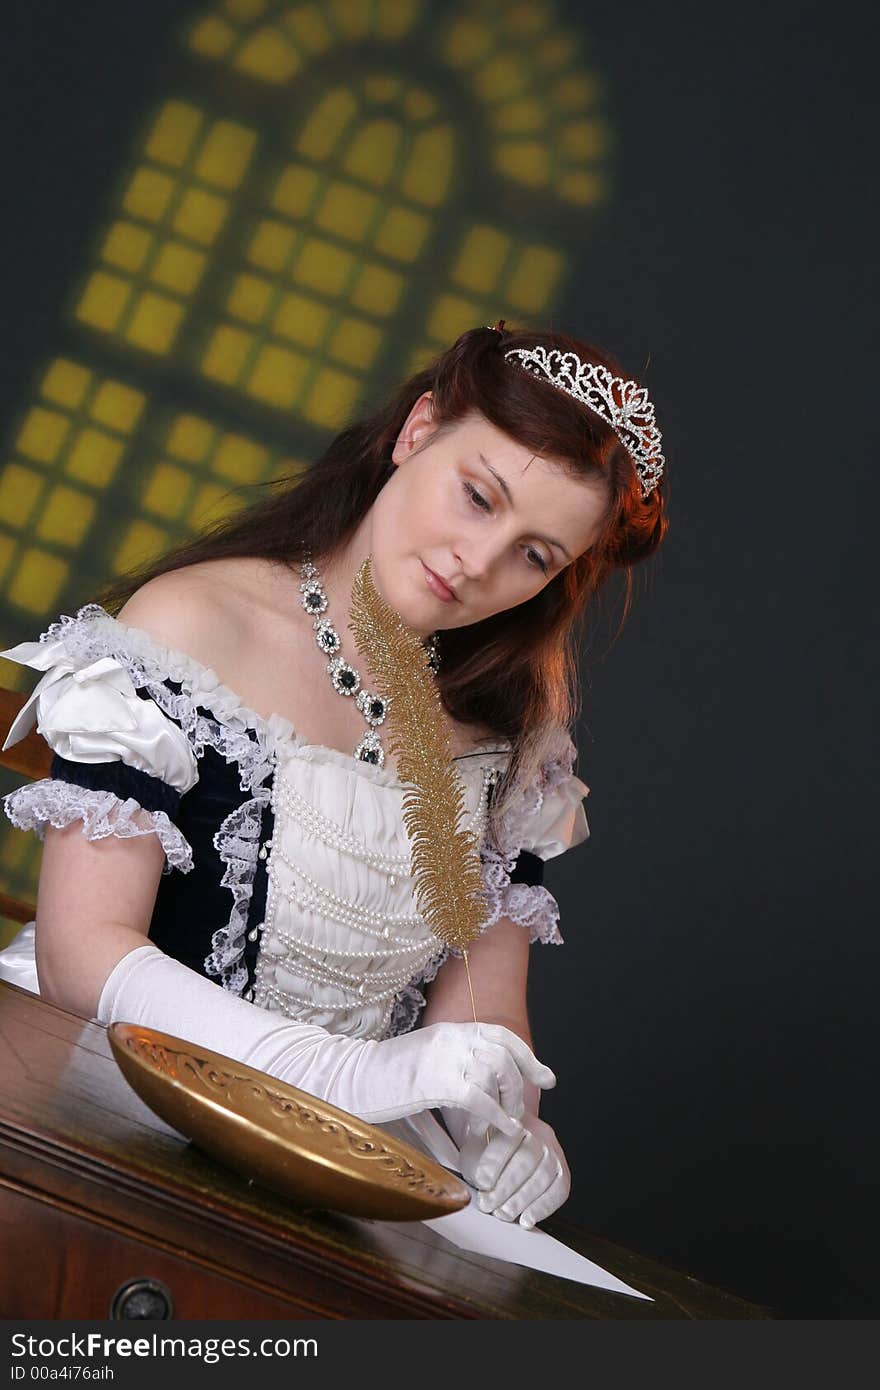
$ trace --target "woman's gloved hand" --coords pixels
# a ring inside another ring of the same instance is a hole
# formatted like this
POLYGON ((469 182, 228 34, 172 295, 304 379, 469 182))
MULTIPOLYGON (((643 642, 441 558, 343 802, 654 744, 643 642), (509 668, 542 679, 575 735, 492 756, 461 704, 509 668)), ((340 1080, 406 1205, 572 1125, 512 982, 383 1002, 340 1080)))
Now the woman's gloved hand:
POLYGON ((491 1024, 439 1023, 388 1040, 361 1040, 329 1032, 321 1027, 294 1022, 232 995, 147 943, 124 956, 109 975, 98 1003, 97 1018, 105 1027, 116 1020, 143 1025, 178 1036, 261 1070, 371 1122, 379 1123, 440 1106, 475 1117, 485 1135, 487 1124, 518 1141, 523 1132, 517 1118, 523 1113, 523 1081, 544 1089, 556 1084, 554 1074, 540 1063, 523 1040, 505 1027, 491 1024))
POLYGON ((364 1118, 379 1121, 425 1109, 452 1106, 479 1122, 485 1135, 487 1125, 495 1127, 516 1142, 523 1136, 520 1120, 524 1113, 523 1080, 545 1089, 555 1085, 555 1074, 539 1062, 523 1039, 501 1025, 441 1022, 380 1042, 367 1043, 344 1084, 343 1094, 352 1102, 336 1101, 364 1118))
POLYGON ((552 1127, 534 1115, 524 1114, 520 1120, 522 1133, 519 1137, 491 1130, 488 1139, 485 1127, 467 1117, 463 1124, 460 1112, 450 1126, 456 1133, 460 1151, 462 1177, 478 1190, 477 1203, 479 1209, 507 1221, 518 1220, 523 1227, 530 1228, 550 1215, 567 1200, 570 1190, 570 1172, 562 1149, 552 1127))

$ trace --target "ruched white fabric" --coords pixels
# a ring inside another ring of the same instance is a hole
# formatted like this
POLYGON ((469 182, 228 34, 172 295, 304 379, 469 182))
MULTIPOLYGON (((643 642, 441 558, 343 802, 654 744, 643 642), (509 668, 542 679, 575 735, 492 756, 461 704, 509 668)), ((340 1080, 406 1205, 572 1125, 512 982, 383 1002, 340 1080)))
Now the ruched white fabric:
MULTIPOLYGON (((253 880, 259 855, 266 859, 268 890, 264 921, 249 928, 260 940, 253 999, 263 1007, 353 1038, 379 1039, 411 1030, 425 1001, 423 991, 449 954, 418 913, 402 810, 405 787, 391 772, 322 745, 309 744, 281 715, 260 716, 197 661, 114 619, 97 605, 88 605, 73 618, 61 618, 38 643, 23 643, 2 654, 46 673, 12 726, 5 747, 23 737, 36 719, 40 732, 63 757, 86 762, 121 760, 185 793, 198 785, 198 761, 208 746, 238 768, 244 800, 218 826, 213 842, 225 867, 222 883, 233 894, 228 919, 217 924, 205 970, 232 993, 243 994, 248 980, 242 961, 253 880), (259 843, 264 812, 271 801, 275 830, 266 845, 259 843), (179 694, 168 689, 167 679, 182 686, 179 694)), ((465 791, 463 821, 480 840, 487 909, 484 930, 506 915, 529 930, 531 941, 559 942, 557 903, 545 886, 509 882, 518 855, 523 848, 548 861, 589 835, 582 802, 589 789, 572 772, 573 744, 507 807, 496 846, 484 839, 489 789, 509 759, 510 743, 489 740, 455 762, 465 791)), ((160 833, 170 868, 187 869, 184 837, 162 812, 137 811, 136 803, 53 780, 27 785, 3 799, 12 823, 34 828, 57 821, 66 803, 68 821, 82 817, 85 833, 133 833, 160 833)), ((23 969, 20 942, 15 968, 23 969)))

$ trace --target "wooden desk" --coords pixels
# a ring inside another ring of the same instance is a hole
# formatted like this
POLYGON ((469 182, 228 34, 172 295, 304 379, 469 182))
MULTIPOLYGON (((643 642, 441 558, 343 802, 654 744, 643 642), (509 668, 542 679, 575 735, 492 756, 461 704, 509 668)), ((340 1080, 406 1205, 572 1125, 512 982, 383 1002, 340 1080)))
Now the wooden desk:
MULTIPOLYGON (((475 1318, 492 1319, 763 1318, 767 1312, 555 1220, 545 1228, 656 1300, 653 1305, 458 1250, 420 1223, 371 1222, 298 1208, 205 1157, 153 1115, 128 1086, 110 1053, 105 1030, 0 981, 0 1318, 105 1319, 116 1291, 132 1280, 156 1280, 170 1292, 174 1318, 475 1318)), ((124 1316, 138 1315, 130 1303, 124 1316)))

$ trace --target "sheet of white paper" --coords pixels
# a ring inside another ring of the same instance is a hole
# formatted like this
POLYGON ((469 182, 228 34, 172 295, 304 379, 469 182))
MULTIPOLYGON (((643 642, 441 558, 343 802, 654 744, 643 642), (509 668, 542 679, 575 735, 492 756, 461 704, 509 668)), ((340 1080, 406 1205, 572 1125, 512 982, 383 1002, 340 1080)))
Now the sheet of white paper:
MULTIPOLYGON (((639 1292, 593 1262, 569 1248, 562 1242, 537 1228, 528 1231, 516 1222, 504 1222, 488 1213, 481 1212, 474 1202, 475 1190, 468 1185, 472 1200, 468 1207, 446 1216, 427 1220, 423 1223, 460 1248, 644 1300, 653 1301, 649 1296, 639 1292)), ((396 1133, 407 1142, 426 1151, 444 1166, 458 1173, 458 1151, 447 1134, 429 1113, 424 1112, 381 1127, 396 1133)))
POLYGON ((567 1247, 564 1243, 537 1228, 526 1230, 516 1222, 505 1222, 479 1210, 472 1201, 471 1205, 456 1213, 422 1222, 460 1248, 546 1272, 558 1276, 648 1301, 654 1300, 629 1286, 593 1262, 567 1247))

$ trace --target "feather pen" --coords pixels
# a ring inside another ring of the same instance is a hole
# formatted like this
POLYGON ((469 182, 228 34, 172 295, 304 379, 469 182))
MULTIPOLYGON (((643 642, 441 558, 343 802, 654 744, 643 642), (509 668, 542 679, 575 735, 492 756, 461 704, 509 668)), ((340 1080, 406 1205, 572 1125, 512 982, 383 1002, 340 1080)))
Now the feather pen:
POLYGON ((389 735, 388 751, 398 754, 398 778, 409 785, 404 795, 403 818, 410 839, 417 905, 432 932, 445 944, 462 952, 475 1023, 477 1016, 466 946, 478 936, 486 913, 477 839, 473 832, 459 828, 465 804, 463 785, 451 760, 449 730, 425 646, 375 589, 369 555, 356 576, 352 591, 350 628, 362 657, 367 661, 388 709, 389 735))

